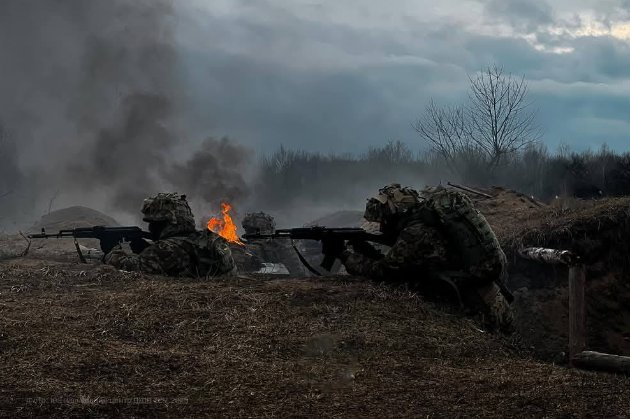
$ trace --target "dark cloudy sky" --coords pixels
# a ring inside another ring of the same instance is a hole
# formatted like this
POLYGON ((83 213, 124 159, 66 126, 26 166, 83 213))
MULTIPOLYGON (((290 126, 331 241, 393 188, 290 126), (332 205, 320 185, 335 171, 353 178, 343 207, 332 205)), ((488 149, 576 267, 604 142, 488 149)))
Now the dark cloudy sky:
POLYGON ((187 93, 192 100, 188 123, 193 132, 229 135, 259 150, 280 145, 323 151, 357 151, 392 139, 405 141, 417 149, 422 146, 410 126, 431 98, 442 104, 456 103, 466 97, 467 75, 495 62, 507 71, 524 76, 529 81, 530 97, 539 110, 539 122, 544 131, 544 140, 553 151, 561 141, 576 149, 597 148, 604 142, 616 150, 627 150, 630 134, 630 0, 444 0, 438 1, 418 0, 189 0, 176 3, 178 19, 177 32, 187 93))

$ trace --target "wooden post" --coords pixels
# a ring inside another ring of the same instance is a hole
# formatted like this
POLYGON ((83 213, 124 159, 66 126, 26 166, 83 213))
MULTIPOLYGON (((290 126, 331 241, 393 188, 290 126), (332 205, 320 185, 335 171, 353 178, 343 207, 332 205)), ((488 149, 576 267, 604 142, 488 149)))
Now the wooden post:
POLYGON ((586 267, 582 264, 576 264, 569 267, 569 361, 572 366, 574 362, 573 357, 584 350, 586 345, 585 302, 585 275, 586 267))
POLYGON ((583 351, 586 347, 585 294, 585 285, 586 269, 584 264, 580 263, 580 258, 569 251, 543 248, 525 248, 519 250, 519 255, 524 258, 548 264, 563 264, 569 266, 569 362, 572 367, 575 355, 583 351))
POLYGON ((590 351, 585 351, 575 355, 572 361, 575 366, 582 368, 614 372, 619 372, 627 374, 630 374, 630 357, 620 356, 590 351))

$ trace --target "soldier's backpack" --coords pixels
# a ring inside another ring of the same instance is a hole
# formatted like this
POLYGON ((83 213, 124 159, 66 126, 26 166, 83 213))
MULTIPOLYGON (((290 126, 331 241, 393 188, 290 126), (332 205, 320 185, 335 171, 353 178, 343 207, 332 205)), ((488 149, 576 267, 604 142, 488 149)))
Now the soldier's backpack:
POLYGON ((492 281, 502 284, 505 276, 506 258, 494 233, 484 216, 474 208, 473 204, 469 197, 462 193, 442 188, 437 188, 425 193, 425 204, 437 217, 438 222, 458 251, 461 264, 469 268, 469 273, 480 283, 488 283, 492 281))

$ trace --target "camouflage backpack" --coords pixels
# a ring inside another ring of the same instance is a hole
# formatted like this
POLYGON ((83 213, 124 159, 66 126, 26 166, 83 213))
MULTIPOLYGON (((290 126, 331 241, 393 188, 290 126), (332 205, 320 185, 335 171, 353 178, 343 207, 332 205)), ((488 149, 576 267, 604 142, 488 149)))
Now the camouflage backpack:
POLYGON ((226 240, 217 234, 208 230, 203 230, 189 236, 185 241, 192 246, 193 256, 197 271, 196 274, 201 277, 212 277, 230 273, 234 271, 235 265, 230 248, 226 240))
POLYGON ((495 281, 502 283, 505 274, 506 258, 494 233, 484 216, 475 208, 469 197, 462 193, 440 187, 432 190, 424 191, 425 205, 437 215, 438 221, 458 250, 463 265, 469 267, 469 273, 478 279, 480 283, 495 281))

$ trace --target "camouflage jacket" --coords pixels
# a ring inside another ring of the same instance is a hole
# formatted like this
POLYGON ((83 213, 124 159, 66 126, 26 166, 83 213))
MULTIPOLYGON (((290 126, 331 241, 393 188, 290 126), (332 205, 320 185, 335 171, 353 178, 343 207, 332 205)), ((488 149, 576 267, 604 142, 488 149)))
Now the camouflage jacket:
POLYGON ((348 274, 359 275, 381 280, 403 280, 409 274, 416 276, 421 273, 445 268, 447 264, 447 243, 438 231, 416 220, 404 227, 399 233, 395 242, 389 251, 384 255, 379 253, 374 249, 370 251, 345 252, 342 258, 348 274))
POLYGON ((505 274, 506 258, 490 226, 465 195, 442 189, 431 196, 393 230, 397 232, 395 242, 385 255, 364 244, 353 253, 347 249, 341 257, 348 273, 386 281, 397 280, 406 281, 424 286, 423 282, 438 280, 451 284, 457 288, 460 303, 481 313, 489 327, 509 331, 512 323, 512 313, 508 302, 497 285, 502 283, 505 274))
POLYGON ((446 239, 439 231, 420 222, 414 222, 402 229, 390 250, 384 255, 373 248, 364 248, 354 252, 348 251, 344 252, 342 259, 348 273, 384 281, 406 281, 412 283, 421 290, 431 293, 446 287, 453 287, 460 304, 480 316, 482 324, 493 330, 500 330, 508 333, 512 331, 513 323, 513 314, 509 303, 497 285, 498 277, 489 282, 480 282, 476 279, 472 269, 454 270, 459 267, 449 260, 449 247, 446 239), (439 281, 442 285, 436 285, 439 281))
POLYGON ((424 269, 459 271, 467 273, 471 281, 481 285, 497 282, 501 283, 505 274, 506 258, 495 235, 484 216, 476 210, 468 197, 462 193, 440 188, 425 196, 425 201, 412 208, 393 226, 388 227, 390 234, 397 238, 390 251, 382 258, 347 254, 346 270, 350 273, 355 273, 380 279, 387 279, 387 275, 407 271, 411 273, 424 269))
POLYGON ((169 237, 155 242, 147 247, 138 254, 127 251, 120 245, 116 246, 104 258, 104 262, 122 270, 133 271, 140 271, 151 274, 158 274, 170 276, 209 277, 232 273, 236 268, 228 244, 224 239, 212 232, 206 230, 193 233, 184 237, 169 237))

